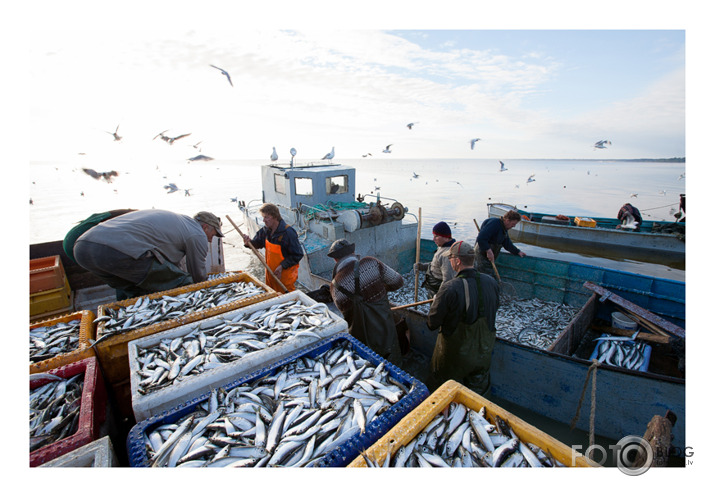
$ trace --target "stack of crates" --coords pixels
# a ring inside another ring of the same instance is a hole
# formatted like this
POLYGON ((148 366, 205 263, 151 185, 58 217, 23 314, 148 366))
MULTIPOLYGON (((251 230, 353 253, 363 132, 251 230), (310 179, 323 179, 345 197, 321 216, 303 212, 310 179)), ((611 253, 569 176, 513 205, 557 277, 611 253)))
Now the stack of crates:
POLYGON ((72 311, 73 307, 71 290, 59 255, 30 260, 30 320, 35 320, 72 311))

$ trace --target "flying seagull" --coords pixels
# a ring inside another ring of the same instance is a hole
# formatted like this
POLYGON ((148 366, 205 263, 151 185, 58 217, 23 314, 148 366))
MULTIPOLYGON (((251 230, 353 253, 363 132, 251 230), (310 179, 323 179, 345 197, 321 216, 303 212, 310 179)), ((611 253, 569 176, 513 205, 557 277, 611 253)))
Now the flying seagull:
POLYGON ((327 153, 322 159, 325 160, 331 160, 333 159, 335 155, 334 146, 331 148, 331 152, 327 153))
POLYGON ((193 148, 198 149, 200 151, 202 150, 199 148, 199 144, 203 142, 201 141, 200 141, 193 145, 193 148))
POLYGON ((411 122, 406 125, 408 129, 410 129, 411 130, 414 125, 418 123, 419 122, 411 122))
POLYGON ((275 147, 272 147, 273 150, 271 155, 270 157, 271 161, 277 161, 278 157, 275 147))
POLYGON ((503 172, 508 170, 505 166, 505 164, 500 160, 499 159, 500 167, 500 172, 503 172))
POLYGON ((527 183, 534 182, 535 180, 534 178, 535 174, 533 174, 527 179, 527 183))
POLYGON ((164 188, 168 190, 167 193, 168 194, 176 192, 179 188, 174 184, 176 183, 169 183, 168 185, 164 185, 164 188))
POLYGON ((209 161, 214 160, 213 158, 205 155, 199 154, 198 156, 192 157, 188 159, 189 162, 198 161, 209 161))
POLYGON ((111 183, 114 176, 118 176, 117 172, 113 170, 105 172, 98 172, 93 169, 85 168, 81 170, 93 178, 98 180, 103 179, 109 183, 111 183))
POLYGON ((455 183, 457 184, 461 187, 464 188, 462 184, 460 182, 456 181, 450 181, 455 183))
POLYGON ((155 139, 159 137, 170 145, 173 145, 173 142, 180 139, 188 136, 192 134, 191 133, 179 135, 180 136, 172 137, 166 136, 164 133, 169 130, 164 130, 155 136, 153 139, 155 139))
POLYGON ((479 138, 475 138, 470 141, 470 145, 472 150, 474 149, 474 146, 476 142, 482 140, 479 138))
POLYGON ((390 146, 391 148, 392 144, 390 144, 386 146, 385 150, 381 151, 384 153, 391 153, 390 146))
POLYGON ((600 140, 594 144, 594 148, 605 149, 606 147, 606 145, 611 145, 611 142, 608 140, 600 140))
POLYGON ((113 135, 114 139, 114 141, 119 141, 123 138, 122 137, 118 135, 118 131, 119 125, 117 125, 115 132, 113 132, 105 131, 109 134, 113 135))
POLYGON ((231 78, 228 72, 214 65, 210 64, 210 66, 214 68, 219 70, 228 80, 228 81, 231 85, 233 88, 233 85, 231 79, 231 78))
POLYGON ((368 156, 372 156, 372 154, 370 153, 366 153, 368 154, 363 154, 362 157, 364 158, 368 156))
POLYGON ((413 178, 419 178, 419 175, 414 172, 413 173, 413 178))

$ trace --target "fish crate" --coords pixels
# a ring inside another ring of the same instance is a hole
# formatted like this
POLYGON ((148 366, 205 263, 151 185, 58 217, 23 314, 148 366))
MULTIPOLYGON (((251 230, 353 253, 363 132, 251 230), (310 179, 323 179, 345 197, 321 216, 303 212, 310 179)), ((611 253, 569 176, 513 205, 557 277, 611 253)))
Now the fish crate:
MULTIPOLYGON (((365 451, 364 455, 378 466, 382 465, 388 456, 393 460, 398 450, 411 442, 441 413, 447 409, 451 403, 461 404, 474 411, 479 411, 483 406, 486 410, 486 420, 495 425, 497 416, 506 421, 520 440, 524 443, 536 444, 561 464, 568 467, 599 467, 598 464, 540 430, 522 420, 513 414, 472 391, 454 380, 449 380, 443 384, 432 394, 375 443, 365 451)), ((367 463, 362 455, 358 455, 347 467, 368 467, 367 463)))
MULTIPOLYGON (((46 372, 65 379, 83 373, 84 378, 77 431, 72 435, 36 450, 30 453, 30 467, 39 466, 89 443, 99 438, 107 416, 107 394, 103 378, 97 363, 96 357, 90 357, 46 372)), ((50 380, 45 378, 33 379, 31 375, 30 380, 30 391, 47 384, 50 380)))
POLYGON ((574 220, 575 224, 580 227, 596 227, 597 224, 596 221, 591 218, 587 217, 575 217, 574 220))
POLYGON ((60 287, 35 293, 30 294, 30 319, 34 320, 71 311, 72 309, 72 295, 68 280, 66 278, 60 287))
MULTIPOLYGON (((267 364, 287 357, 321 339, 346 331, 348 326, 344 319, 326 307, 326 311, 332 319, 332 323, 314 332, 320 337, 304 336, 288 339, 264 349, 255 351, 243 357, 187 378, 183 381, 146 394, 139 393, 139 387, 143 378, 139 373, 141 366, 138 359, 138 351, 158 344, 163 340, 183 337, 196 331, 201 327, 207 328, 216 323, 221 323, 225 320, 237 319, 242 315, 248 316, 253 313, 280 304, 291 302, 299 302, 306 306, 322 305, 310 298, 301 291, 294 291, 253 305, 231 311, 169 330, 131 341, 128 346, 132 407, 136 421, 140 421, 183 403, 210 389, 219 387, 236 377, 244 375, 261 368, 267 364)), ((269 327, 267 331, 276 332, 269 327)))
POLYGON ((66 278, 65 272, 59 254, 52 256, 34 259, 30 259, 30 294, 33 294, 63 287, 65 286, 66 278))
MULTIPOLYGON (((334 347, 349 346, 354 353, 376 366, 382 363, 389 376, 409 388, 409 392, 366 425, 364 433, 356 433, 325 454, 316 466, 323 467, 344 467, 364 450, 386 433, 428 396, 429 392, 424 384, 386 360, 347 333, 341 333, 320 341, 298 351, 291 355, 244 376, 240 377, 221 387, 223 391, 227 392, 247 384, 252 384, 265 377, 274 376, 279 369, 303 358, 316 358, 334 347)), ((127 450, 131 467, 146 467, 151 465, 145 441, 147 434, 157 427, 165 424, 174 423, 197 410, 201 404, 211 398, 212 392, 207 390, 201 395, 174 408, 140 422, 131 429, 127 441, 127 450)))
MULTIPOLYGON (((651 345, 643 344, 643 362, 640 367, 635 370, 644 372, 648 371, 652 349, 651 345)), ((591 360, 598 359, 598 349, 601 342, 610 338, 613 338, 613 336, 608 334, 603 334, 595 340, 595 345, 593 351, 588 359, 591 360)), ((622 342, 629 346, 633 346, 636 344, 635 340, 623 340, 622 342)))
POLYGON ((88 444, 83 446, 41 465, 41 467, 80 467, 84 468, 97 467, 119 467, 119 462, 109 436, 105 436, 88 444))
POLYGON ((94 351, 91 347, 91 341, 95 339, 95 330, 93 322, 95 316, 93 312, 89 310, 84 310, 47 320, 37 321, 30 324, 30 330, 41 327, 48 326, 52 326, 61 323, 67 323, 76 320, 80 321, 78 333, 79 337, 77 348, 69 352, 56 355, 54 357, 30 364, 30 374, 44 372, 70 364, 95 355, 94 351))
MULTIPOLYGON (((261 294, 237 300, 211 308, 193 312, 189 312, 178 317, 154 323, 144 327, 110 335, 105 330, 105 323, 98 322, 96 328, 97 342, 94 346, 102 367, 107 382, 113 385, 129 381, 129 367, 127 345, 131 341, 232 310, 248 306, 275 297, 279 294, 263 283, 246 273, 238 273, 222 277, 147 295, 140 298, 159 299, 164 296, 177 297, 190 292, 226 283, 243 282, 252 283, 265 291, 261 294)), ((137 302, 139 297, 98 306, 97 319, 107 316, 109 308, 116 309, 122 307, 127 307, 137 302)))

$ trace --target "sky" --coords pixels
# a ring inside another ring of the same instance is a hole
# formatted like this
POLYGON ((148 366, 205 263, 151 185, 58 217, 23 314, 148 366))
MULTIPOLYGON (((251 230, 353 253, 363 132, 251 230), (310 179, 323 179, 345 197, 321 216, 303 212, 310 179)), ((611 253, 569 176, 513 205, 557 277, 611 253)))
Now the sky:
POLYGON ((122 139, 115 145, 138 155, 166 153, 167 144, 155 137, 164 130, 169 137, 192 133, 171 145, 171 153, 182 160, 200 153, 219 159, 268 159, 274 146, 281 160, 289 159, 289 149, 296 148, 298 160, 319 160, 335 146, 335 160, 358 158, 369 153, 378 158, 582 158, 615 159, 685 157, 686 29, 507 29, 377 28, 357 25, 318 27, 296 23, 294 28, 273 28, 261 22, 239 29, 223 26, 186 25, 126 28, 88 29, 89 24, 69 29, 58 22, 29 39, 29 124, 43 145, 30 148, 29 160, 58 160, 105 150, 117 128, 122 139), (599 139, 612 142, 604 149, 593 148, 599 139), (230 73, 232 85, 213 64, 230 73), (469 141, 480 138, 472 150, 469 141), (390 144, 391 155, 381 152, 390 144))

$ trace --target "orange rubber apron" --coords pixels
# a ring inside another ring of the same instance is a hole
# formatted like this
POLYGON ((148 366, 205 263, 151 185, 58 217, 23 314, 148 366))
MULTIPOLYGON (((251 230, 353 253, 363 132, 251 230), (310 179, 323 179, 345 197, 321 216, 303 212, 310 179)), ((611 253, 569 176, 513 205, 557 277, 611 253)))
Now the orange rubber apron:
MULTIPOLYGON (((265 245, 266 262, 272 271, 276 269, 284 259, 281 250, 281 245, 269 242, 266 238, 265 245)), ((289 292, 295 291, 295 283, 298 277, 298 264, 286 269, 284 268, 281 274, 280 280, 289 292)), ((284 291, 276 281, 274 274, 270 274, 266 269, 266 284, 275 290, 282 293, 284 291)))

